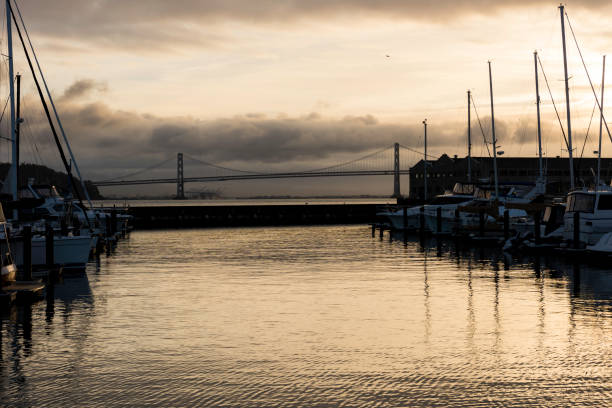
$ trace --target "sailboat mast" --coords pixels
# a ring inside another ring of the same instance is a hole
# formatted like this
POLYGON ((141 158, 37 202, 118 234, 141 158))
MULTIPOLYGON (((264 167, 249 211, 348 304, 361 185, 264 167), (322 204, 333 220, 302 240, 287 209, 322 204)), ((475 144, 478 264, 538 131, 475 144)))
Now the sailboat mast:
POLYGON ((494 176, 495 192, 495 199, 498 200, 499 198, 498 174, 497 169, 497 150, 495 130, 494 110, 493 95, 492 77, 491 66, 491 61, 488 61, 489 74, 490 90, 491 114, 491 124, 492 134, 493 154, 494 176))
POLYGON ((603 59, 602 77, 601 92, 600 116, 599 131, 599 142, 598 149, 597 170, 597 174, 595 190, 596 191, 598 190, 600 182, 601 159, 602 141, 602 128, 603 118, 604 96, 604 92, 605 70, 605 65, 606 57, 604 54, 603 59))
POLYGON ((427 180, 427 164, 428 166, 427 157, 427 119, 423 119, 424 131, 424 201, 427 201, 428 193, 427 189, 428 185, 427 180))
POLYGON ((468 111, 467 114, 467 125, 468 147, 468 155, 467 159, 468 175, 468 183, 471 183, 471 174, 472 176, 471 167, 471 146, 472 148, 471 139, 471 92, 469 89, 467 92, 468 111))
MULTIPOLYGON (((61 159, 72 186, 75 186, 70 166, 69 166, 51 116, 49 109, 44 97, 31 60, 18 24, 10 4, 10 0, 7 0, 6 6, 8 10, 7 17, 13 19, 27 61, 43 107, 46 116, 61 159)), ((78 199, 81 208, 86 208, 84 207, 81 195, 78 189, 74 187, 74 191, 78 199)), ((87 224, 91 227, 88 217, 85 217, 87 224)))
POLYGON ((538 65, 537 61, 538 55, 537 51, 534 51, 534 56, 535 78, 536 97, 537 119, 537 128, 538 146, 539 168, 539 178, 542 179, 543 177, 543 161, 542 154, 541 131, 540 104, 539 86, 538 73, 538 65))
POLYGON ((20 12, 19 6, 15 1, 15 6, 28 41, 29 46, 32 52, 38 71, 39 72, 48 98, 54 113, 54 115, 65 143, 73 165, 81 184, 82 189, 90 207, 93 208, 93 205, 83 178, 81 174, 75 157, 73 153, 68 139, 64 130, 62 122, 60 118, 53 99, 49 89, 34 48, 30 39, 28 31, 20 12))
MULTIPOLYGON (((13 200, 17 201, 17 182, 16 178, 17 174, 17 165, 16 134, 15 130, 16 126, 14 84, 13 54, 12 37, 12 26, 11 15, 10 0, 6 0, 6 14, 8 57, 9 81, 10 103, 10 115, 12 150, 12 154, 11 173, 12 179, 10 180, 11 192, 13 200)), ((16 216, 16 211, 14 211, 14 216, 16 216)))
POLYGON ((21 95, 21 75, 17 73, 16 78, 16 114, 15 137, 15 161, 16 165, 15 169, 16 173, 15 177, 17 192, 20 188, 20 139, 21 105, 20 101, 21 95))
POLYGON ((569 170, 570 174, 570 190, 575 189, 573 158, 573 151, 571 131, 571 117, 570 110, 569 87, 569 81, 567 65, 567 59, 564 20, 564 6, 562 3, 559 7, 560 11, 563 53, 564 71, 565 90, 566 96, 567 133, 568 139, 569 170))

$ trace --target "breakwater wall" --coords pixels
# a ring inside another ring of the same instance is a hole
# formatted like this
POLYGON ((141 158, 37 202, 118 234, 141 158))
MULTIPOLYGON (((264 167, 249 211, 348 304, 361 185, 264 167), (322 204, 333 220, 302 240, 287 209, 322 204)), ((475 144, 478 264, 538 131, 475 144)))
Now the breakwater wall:
POLYGON ((129 212, 134 218, 133 223, 135 229, 195 228, 216 227, 265 226, 334 224, 345 224, 370 223, 376 221, 377 204, 305 204, 303 205, 247 205, 225 206, 170 206, 130 207, 129 212))

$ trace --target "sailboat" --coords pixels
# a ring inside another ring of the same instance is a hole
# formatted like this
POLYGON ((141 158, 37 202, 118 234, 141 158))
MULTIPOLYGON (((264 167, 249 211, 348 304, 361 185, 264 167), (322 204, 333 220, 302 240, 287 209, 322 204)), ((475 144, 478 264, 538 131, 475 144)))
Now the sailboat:
POLYGON ((602 140, 602 126, 604 121, 603 108, 605 73, 605 55, 603 59, 601 98, 601 102, 597 101, 596 94, 595 98, 600 111, 599 143, 598 152, 598 170, 595 185, 592 190, 583 189, 579 190, 574 190, 573 166, 571 160, 572 156, 571 135, 571 123, 566 51, 565 44, 565 31, 564 26, 565 18, 564 5, 560 7, 565 78, 569 152, 570 162, 570 181, 571 189, 567 196, 566 211, 564 215, 564 228, 563 235, 565 240, 573 242, 574 248, 581 248, 585 245, 593 251, 600 251, 607 246, 607 240, 598 245, 599 241, 612 231, 612 188, 601 185, 600 177, 602 140))
POLYGON ((612 249, 609 245, 610 240, 606 236, 612 232, 612 188, 601 184, 600 174, 601 162, 602 129, 603 115, 603 106, 605 71, 605 56, 603 56, 603 64, 600 115, 599 145, 598 152, 598 167, 595 185, 592 190, 581 190, 571 191, 568 195, 564 221, 565 227, 564 238, 569 241, 577 240, 574 247, 579 247, 584 243, 590 251, 598 252, 607 251, 612 253, 612 249), (579 225, 574 224, 579 219, 579 225))
MULTIPOLYGON (((62 162, 71 182, 71 186, 75 186, 74 179, 56 130, 49 107, 45 98, 30 55, 30 51, 34 56, 42 77, 42 73, 33 47, 31 43, 17 4, 14 0, 6 0, 6 18, 9 78, 14 78, 13 61, 12 28, 16 29, 35 84, 62 162), (21 29, 27 36, 29 48, 26 43, 21 29), (13 2, 19 14, 15 14, 12 4, 13 2)), ((87 261, 91 244, 93 238, 90 233, 76 235, 72 234, 57 236, 54 240, 55 263, 65 266, 74 266, 83 269, 87 261)), ((13 204, 19 200, 19 181, 18 177, 19 163, 19 142, 18 138, 19 124, 22 120, 19 116, 19 81, 17 81, 18 88, 16 99, 14 81, 10 80, 9 84, 10 98, 10 112, 12 151, 12 161, 9 182, 13 204), (17 106, 14 105, 17 99, 17 106)), ((18 265, 23 251, 23 240, 19 239, 19 233, 24 224, 18 217, 17 211, 13 210, 11 221, 15 239, 10 242, 18 265)), ((41 265, 47 263, 45 259, 37 254, 43 254, 38 249, 44 247, 45 234, 35 235, 32 239, 32 265, 41 265)), ((75 187, 74 192, 82 205, 82 199, 79 191, 75 187)), ((34 232, 39 223, 31 223, 34 232)), ((51 102, 53 101, 47 87, 47 94, 51 102)), ((60 124, 59 117, 55 116, 60 124)), ((56 114, 55 106, 52 105, 56 114)), ((46 89, 46 81, 44 83, 46 89)))
MULTIPOLYGON (((467 114, 467 130, 468 144, 467 167, 467 182, 459 182, 454 184, 453 189, 435 197, 427 202, 428 179, 427 174, 427 167, 429 163, 427 159, 427 124, 426 120, 423 121, 424 129, 424 155, 423 160, 424 200, 427 204, 423 205, 424 221, 425 222, 424 229, 433 232, 437 232, 450 233, 453 225, 455 211, 459 205, 464 204, 474 199, 474 195, 476 190, 476 185, 472 183, 471 158, 471 91, 468 89, 467 94, 468 109, 467 114), (437 231, 437 212, 439 207, 442 212, 442 220, 441 231, 437 231)), ((416 206, 406 209, 406 219, 404 219, 404 210, 400 209, 381 212, 377 215, 386 217, 394 229, 402 230, 403 229, 412 230, 421 229, 421 224, 420 216, 421 212, 421 206, 416 206)))

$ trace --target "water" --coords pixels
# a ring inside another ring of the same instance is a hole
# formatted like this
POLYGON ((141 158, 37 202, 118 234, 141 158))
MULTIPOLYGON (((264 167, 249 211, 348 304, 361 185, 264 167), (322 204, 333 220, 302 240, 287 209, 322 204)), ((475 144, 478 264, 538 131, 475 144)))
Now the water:
POLYGON ((492 250, 457 250, 454 246, 430 241, 424 249, 416 242, 400 243, 371 237, 365 226, 337 226, 329 227, 194 230, 133 232, 111 255, 89 265, 86 278, 66 278, 46 300, 27 307, 14 308, 0 320, 0 405, 13 407, 118 406, 304 407, 491 406, 607 406, 611 400, 612 272, 591 267, 566 265, 556 259, 509 259, 492 250))

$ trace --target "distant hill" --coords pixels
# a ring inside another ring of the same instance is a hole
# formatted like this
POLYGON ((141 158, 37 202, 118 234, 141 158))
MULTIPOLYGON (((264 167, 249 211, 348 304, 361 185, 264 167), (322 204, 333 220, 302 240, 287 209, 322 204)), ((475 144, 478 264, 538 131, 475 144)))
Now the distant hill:
MULTIPOLYGON (((58 172, 45 166, 33 164, 20 164, 20 184, 25 186, 29 178, 34 178, 34 184, 51 184, 67 192, 69 184, 69 179, 67 174, 63 172, 58 172)), ((86 180, 85 184, 91 198, 96 200, 103 199, 97 187, 88 180, 86 180)), ((10 169, 10 163, 0 163, 0 183, 4 180, 10 169)), ((78 185, 76 186, 82 193, 82 189, 77 180, 78 185)))

